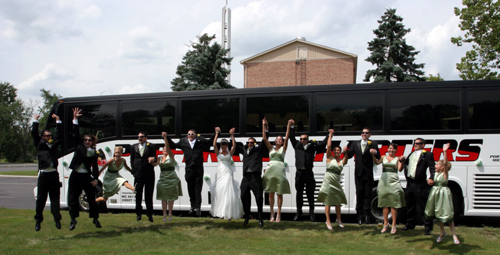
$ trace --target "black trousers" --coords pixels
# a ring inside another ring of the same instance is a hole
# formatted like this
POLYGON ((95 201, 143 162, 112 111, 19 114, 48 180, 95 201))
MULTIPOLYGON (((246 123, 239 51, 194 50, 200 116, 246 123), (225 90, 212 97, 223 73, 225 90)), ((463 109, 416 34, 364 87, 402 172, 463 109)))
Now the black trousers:
POLYGON ((312 169, 311 170, 305 169, 303 170, 297 169, 295 180, 295 187, 297 192, 296 197, 297 212, 302 212, 303 202, 303 197, 304 187, 305 187, 307 199, 308 199, 310 213, 313 213, 315 208, 314 203, 314 192, 316 187, 316 183, 312 169))
POLYGON ((43 215, 43 211, 45 207, 48 196, 50 196, 51 206, 51 212, 54 218, 54 220, 58 221, 62 219, 60 212, 60 188, 59 175, 57 171, 47 173, 41 172, 38 177, 37 188, 36 213, 34 217, 37 222, 42 222, 44 218, 43 215))
POLYGON ((252 191, 256 201, 258 209, 259 216, 261 216, 263 211, 263 184, 261 176, 261 172, 244 172, 240 187, 241 193, 241 197, 243 208, 245 214, 245 218, 249 218, 251 213, 251 196, 250 192, 252 191))
POLYGON ((142 215, 143 211, 142 202, 144 196, 144 199, 147 211, 147 215, 149 216, 153 215, 153 197, 155 182, 155 176, 153 172, 152 176, 144 176, 139 179, 137 178, 134 179, 134 183, 136 192, 136 212, 137 216, 142 215))
POLYGON ((188 192, 190 199, 191 209, 201 208, 202 196, 201 194, 202 192, 204 169, 203 167, 187 167, 186 170, 185 179, 187 183, 188 192))
POLYGON ((407 178, 407 186, 405 190, 405 195, 407 214, 407 224, 410 228, 414 228, 418 224, 425 224, 425 230, 429 231, 433 229, 433 224, 432 220, 425 219, 425 214, 424 212, 431 186, 427 185, 419 185, 414 182, 415 181, 407 178))
POLYGON ((69 192, 68 190, 69 198, 69 213, 71 218, 75 218, 79 217, 80 206, 79 203, 79 197, 82 190, 85 191, 87 198, 89 206, 89 218, 98 218, 99 216, 97 205, 95 201, 95 187, 91 183, 93 180, 89 173, 80 173, 73 171, 70 176, 69 181, 69 192))
POLYGON ((356 198, 356 210, 358 217, 362 216, 366 216, 370 215, 370 208, 371 194, 373 187, 374 181, 372 176, 355 176, 356 198))

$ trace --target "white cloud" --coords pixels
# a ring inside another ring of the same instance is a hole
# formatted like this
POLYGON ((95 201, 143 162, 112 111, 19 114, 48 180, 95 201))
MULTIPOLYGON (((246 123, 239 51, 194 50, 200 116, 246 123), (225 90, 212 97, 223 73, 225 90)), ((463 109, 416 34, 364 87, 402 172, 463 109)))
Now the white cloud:
POLYGON ((102 12, 100 8, 93 4, 84 8, 78 15, 79 18, 82 19, 87 18, 91 18, 95 19, 100 17, 102 12))
POLYGON ((145 93, 146 91, 150 91, 150 89, 149 87, 142 84, 137 84, 133 86, 125 86, 121 88, 118 92, 118 94, 126 94, 141 93, 145 93))

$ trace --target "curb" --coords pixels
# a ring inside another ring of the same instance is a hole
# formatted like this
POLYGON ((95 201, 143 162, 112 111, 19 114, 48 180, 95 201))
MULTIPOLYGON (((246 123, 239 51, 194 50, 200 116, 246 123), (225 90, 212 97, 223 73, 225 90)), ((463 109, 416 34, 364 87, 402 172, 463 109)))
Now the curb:
POLYGON ((33 176, 17 175, 1 175, 0 173, 0 177, 10 177, 15 178, 13 177, 18 178, 38 178, 38 176, 33 176))

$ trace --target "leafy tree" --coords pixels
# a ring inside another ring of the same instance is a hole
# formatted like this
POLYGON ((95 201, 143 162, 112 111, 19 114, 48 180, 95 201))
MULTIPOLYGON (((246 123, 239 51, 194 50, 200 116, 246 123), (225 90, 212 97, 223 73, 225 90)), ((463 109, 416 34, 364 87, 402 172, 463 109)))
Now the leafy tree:
POLYGON ((462 31, 466 31, 464 37, 460 36, 451 38, 451 42, 459 47, 466 43, 472 43, 472 50, 467 51, 465 57, 461 57, 461 62, 455 65, 460 72, 460 77, 464 80, 493 79, 500 79, 500 75, 498 71, 500 68, 500 2, 491 0, 463 0, 461 3, 467 7, 460 9, 456 6, 454 10, 456 16, 459 16, 461 21, 459 26, 462 31))
POLYGON ((47 121, 50 116, 49 115, 53 105, 55 103, 61 98, 61 96, 51 92, 50 90, 46 90, 42 88, 43 89, 40 89, 42 100, 43 98, 43 106, 39 107, 38 106, 39 113, 41 116, 39 120, 40 125, 38 125, 42 128, 45 128, 47 121))
POLYGON ((201 36, 197 36, 198 42, 191 42, 190 49, 183 58, 182 64, 178 65, 176 73, 178 76, 171 81, 173 91, 195 90, 218 89, 224 89, 235 88, 235 87, 227 83, 226 78, 230 72, 228 69, 224 68, 224 64, 229 65, 233 58, 227 58, 228 49, 224 49, 217 42, 211 43, 215 38, 215 35, 209 37, 206 33, 201 36))
POLYGON ((415 57, 419 52, 412 46, 407 44, 404 36, 412 30, 405 28, 402 22, 403 18, 396 15, 396 9, 387 9, 380 21, 378 19, 379 27, 373 31, 376 36, 371 42, 368 42, 368 49, 372 54, 364 60, 376 65, 376 69, 367 71, 364 81, 368 82, 372 79, 374 83, 385 82, 425 81, 424 72, 420 69, 424 68, 424 64, 415 64, 415 57))
POLYGON ((429 76, 425 77, 426 81, 444 81, 444 80, 440 75, 438 72, 437 76, 433 76, 432 74, 429 74, 429 76))
POLYGON ((22 103, 18 100, 17 95, 17 90, 14 86, 7 82, 0 82, 0 156, 5 156, 7 160, 12 162, 16 161, 19 156, 18 153, 18 145, 16 142, 16 129, 15 125, 20 113, 22 113, 22 103))

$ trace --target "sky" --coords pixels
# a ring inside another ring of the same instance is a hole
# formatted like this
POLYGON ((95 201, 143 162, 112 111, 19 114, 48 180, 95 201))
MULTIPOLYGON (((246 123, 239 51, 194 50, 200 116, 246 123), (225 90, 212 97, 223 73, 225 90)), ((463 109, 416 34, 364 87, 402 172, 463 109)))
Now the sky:
MULTIPOLYGON (((203 33, 215 34, 220 44, 222 9, 226 4, 226 0, 148 0, 144 1, 120 0, 0 0, 0 82, 9 82, 18 89, 18 96, 24 100, 41 101, 40 92, 42 88, 65 97, 161 92, 169 92, 177 68, 188 49, 188 45, 203 33)), ((231 50, 232 62, 231 85, 243 89, 243 67, 239 61, 300 37, 305 37, 307 41, 358 55, 357 83, 362 83, 367 70, 375 68, 365 60, 370 54, 366 44, 375 37, 373 31, 387 8, 397 8, 396 14, 403 18, 403 24, 412 31, 406 35, 406 41, 420 52, 416 58, 416 63, 425 63, 425 74, 439 75, 446 80, 460 80, 456 65, 468 50, 468 46, 458 47, 450 42, 450 38, 465 34, 458 28, 459 20, 454 14, 454 7, 463 7, 459 0, 298 0, 228 0, 228 6, 231 10, 231 50)))

